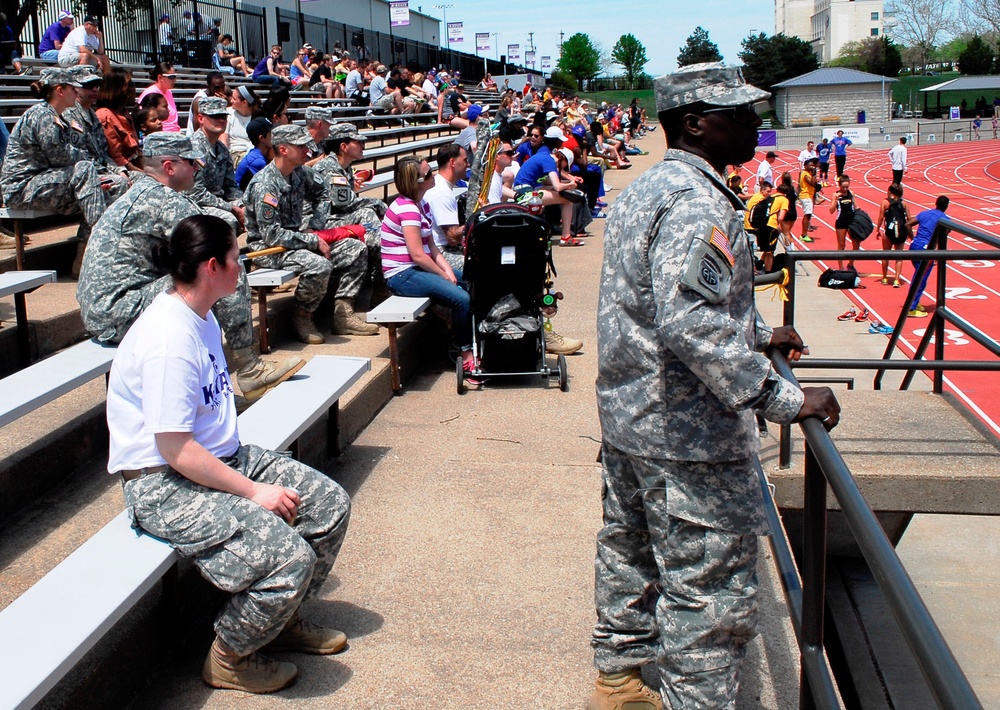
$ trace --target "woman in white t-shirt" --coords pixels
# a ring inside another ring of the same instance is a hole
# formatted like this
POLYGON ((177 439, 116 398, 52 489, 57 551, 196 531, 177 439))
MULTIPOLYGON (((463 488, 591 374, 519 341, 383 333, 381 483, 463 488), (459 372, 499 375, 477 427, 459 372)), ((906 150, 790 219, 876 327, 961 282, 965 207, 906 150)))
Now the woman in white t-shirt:
POLYGON ((348 494, 327 476, 284 455, 240 443, 231 377, 223 351, 220 325, 211 311, 212 304, 235 291, 241 269, 236 237, 221 218, 199 214, 180 221, 158 257, 170 271, 174 287, 160 294, 137 320, 119 346, 110 375, 106 406, 110 433, 109 472, 122 475, 126 503, 136 526, 164 540, 185 557, 190 557, 207 580, 232 595, 215 622, 216 637, 203 667, 203 678, 210 686, 261 693, 279 690, 294 681, 298 671, 292 663, 276 662, 258 653, 258 649, 327 654, 343 649, 347 640, 344 633, 310 624, 299 617, 299 604, 317 591, 327 576, 345 537, 350 505, 348 494))
POLYGON ((433 240, 430 211, 423 199, 428 190, 434 186, 433 172, 427 161, 408 155, 398 161, 394 170, 394 182, 399 195, 387 209, 381 228, 381 247, 382 267, 387 286, 396 295, 415 297, 428 297, 436 304, 452 309, 453 337, 462 354, 464 368, 468 371, 474 369, 471 341, 470 297, 464 287, 461 270, 454 270, 440 253, 433 240))
POLYGON ((226 130, 221 139, 229 148, 235 167, 243 158, 254 147, 248 136, 246 128, 253 117, 253 108, 258 102, 258 98, 252 88, 242 85, 232 92, 230 99, 231 106, 226 110, 229 114, 226 130))

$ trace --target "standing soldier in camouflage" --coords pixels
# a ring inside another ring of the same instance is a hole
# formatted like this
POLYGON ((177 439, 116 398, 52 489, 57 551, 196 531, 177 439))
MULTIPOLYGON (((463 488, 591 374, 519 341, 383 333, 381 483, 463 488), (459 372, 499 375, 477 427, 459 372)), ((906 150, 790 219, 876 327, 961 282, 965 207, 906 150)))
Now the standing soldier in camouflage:
POLYGON ((107 202, 98 171, 88 154, 74 143, 71 137, 72 132, 83 132, 83 126, 62 115, 75 104, 81 85, 67 69, 47 68, 42 71, 39 80, 30 86, 33 96, 44 100, 26 110, 14 127, 0 173, 0 185, 5 206, 9 208, 46 210, 63 214, 82 212, 86 227, 92 227, 106 210, 107 202))
POLYGON ((363 197, 358 194, 363 182, 359 180, 352 167, 353 163, 363 159, 365 138, 353 124, 345 122, 336 124, 330 128, 327 144, 330 152, 314 165, 314 170, 327 181, 330 194, 330 216, 327 222, 327 228, 355 225, 365 226, 365 243, 368 250, 369 278, 377 290, 387 292, 385 288, 381 265, 381 224, 388 206, 379 198, 363 197))
POLYGON ((201 119, 200 128, 192 134, 191 141, 194 151, 204 155, 204 164, 196 174, 194 187, 187 195, 201 207, 203 212, 223 218, 236 233, 246 220, 243 204, 243 194, 236 181, 229 149, 220 139, 226 128, 229 115, 225 99, 214 97, 202 97, 197 107, 201 119))
POLYGON ((275 692, 293 683, 298 673, 295 664, 275 661, 257 651, 333 654, 347 646, 346 634, 305 620, 300 605, 318 592, 334 563, 346 535, 350 506, 347 492, 324 474, 276 452, 240 443, 236 409, 218 321, 211 315, 212 304, 236 290, 242 270, 236 236, 219 217, 199 215, 182 220, 158 253, 168 269, 173 287, 158 295, 121 342, 109 378, 107 413, 110 432, 109 472, 121 474, 126 505, 136 526, 166 541, 182 556, 190 559, 208 581, 230 596, 215 622, 216 638, 203 664, 202 677, 212 687, 259 693, 275 692))
MULTIPOLYGON (((193 186, 195 172, 202 155, 192 149, 189 137, 180 133, 158 132, 147 137, 143 147, 146 174, 121 198, 114 203, 96 225, 83 261, 77 296, 86 330, 101 342, 119 343, 142 312, 156 296, 171 286, 172 280, 166 269, 154 259, 154 245, 166 242, 174 227, 184 218, 202 213, 197 205, 182 193, 193 186)), ((291 357, 280 363, 263 362, 253 349, 253 333, 249 286, 243 274, 234 295, 218 300, 213 309, 224 331, 232 356, 227 358, 244 397, 252 402, 305 365, 301 358, 291 357)))
POLYGON ((361 286, 367 266, 367 254, 364 244, 356 239, 342 239, 329 244, 314 231, 302 231, 304 209, 307 202, 312 210, 308 223, 311 230, 324 230, 329 214, 329 193, 322 178, 305 165, 316 146, 307 130, 300 125, 275 126, 270 136, 275 158, 252 178, 245 192, 246 220, 249 246, 256 251, 277 246, 285 249, 283 253, 257 258, 257 265, 290 270, 300 275, 295 294, 297 305, 293 321, 298 338, 306 344, 319 344, 326 341, 314 323, 314 314, 326 294, 331 274, 336 272, 339 277, 335 303, 333 333, 337 335, 376 335, 379 328, 362 320, 353 311, 354 299, 361 286))
POLYGON ((800 389, 777 375, 761 351, 773 346, 795 360, 806 348, 792 327, 770 328, 758 319, 753 298, 753 267, 743 227, 741 200, 725 186, 725 165, 750 161, 754 153, 760 121, 752 105, 769 94, 744 83, 740 70, 711 63, 689 66, 655 81, 657 110, 669 147, 663 160, 622 192, 607 224, 598 316, 599 368, 597 391, 602 433, 604 526, 598 534, 595 568, 595 597, 598 619, 592 639, 599 678, 588 710, 735 707, 739 668, 748 641, 756 634, 757 535, 767 533, 761 489, 752 463, 760 446, 753 411, 782 424, 818 416, 829 429, 838 424, 839 407, 829 388, 800 389), (660 698, 643 683, 640 667, 655 661, 660 674, 660 698))

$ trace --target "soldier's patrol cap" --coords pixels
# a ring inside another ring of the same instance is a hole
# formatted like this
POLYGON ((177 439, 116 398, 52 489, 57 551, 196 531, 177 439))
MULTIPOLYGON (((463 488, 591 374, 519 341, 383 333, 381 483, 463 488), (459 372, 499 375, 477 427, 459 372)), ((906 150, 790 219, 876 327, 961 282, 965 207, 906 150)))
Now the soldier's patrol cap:
POLYGON ((82 87, 90 84, 102 82, 102 77, 98 74, 93 66, 89 65, 77 65, 66 70, 82 87))
POLYGON ((363 142, 368 138, 359 132, 354 124, 346 122, 342 122, 331 127, 328 139, 332 141, 343 140, 353 140, 363 142))
POLYGON ((271 141, 274 146, 285 144, 302 145, 309 147, 312 151, 318 151, 318 148, 314 142, 312 137, 304 126, 293 124, 288 124, 274 127, 271 132, 271 141))
POLYGON ((149 135, 145 138, 143 146, 143 155, 147 157, 170 156, 177 156, 184 159, 203 160, 203 154, 194 149, 190 139, 186 134, 174 132, 166 132, 160 131, 149 135))
POLYGON ((227 103, 224 98, 214 97, 205 97, 200 99, 198 105, 198 111, 200 115, 209 116, 223 116, 228 114, 227 109, 227 103))
POLYGON ((82 88, 82 86, 78 80, 68 69, 58 68, 46 68, 41 71, 40 76, 40 82, 44 85, 52 86, 67 85, 82 88))
POLYGON ((316 106, 309 106, 305 112, 305 117, 306 121, 319 120, 325 121, 332 125, 336 123, 336 121, 331 110, 327 108, 316 106))
POLYGON ((659 112, 700 102, 716 106, 736 106, 761 101, 770 97, 769 93, 746 83, 739 67, 726 67, 722 62, 710 62, 686 66, 674 73, 658 77, 654 82, 656 110, 659 112))

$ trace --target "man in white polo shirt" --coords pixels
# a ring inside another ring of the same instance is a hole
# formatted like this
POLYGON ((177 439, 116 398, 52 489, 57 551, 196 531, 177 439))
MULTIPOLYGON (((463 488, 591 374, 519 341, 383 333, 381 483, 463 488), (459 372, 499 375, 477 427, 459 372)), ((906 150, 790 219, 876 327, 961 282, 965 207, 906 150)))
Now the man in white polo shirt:
POLYGON ((761 184, 767 182, 774 186, 773 171, 772 166, 778 157, 774 151, 768 151, 765 157, 760 163, 756 172, 756 179, 754 189, 755 193, 759 193, 761 184))

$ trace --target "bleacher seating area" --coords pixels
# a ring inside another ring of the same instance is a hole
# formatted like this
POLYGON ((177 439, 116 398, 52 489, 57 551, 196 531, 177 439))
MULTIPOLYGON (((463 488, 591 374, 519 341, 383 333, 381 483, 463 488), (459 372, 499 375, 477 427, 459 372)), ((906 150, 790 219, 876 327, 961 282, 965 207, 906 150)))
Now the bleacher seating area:
MULTIPOLYGON (((76 301, 75 283, 66 278, 74 252, 78 219, 39 212, 4 210, 0 217, 28 242, 25 247, 0 253, 0 297, 15 296, 16 314, 0 310, 0 384, 6 415, 0 417, 0 426, 20 427, 0 457, 0 522, 10 523, 24 505, 71 486, 75 475, 94 476, 106 460, 107 434, 103 418, 103 377, 109 370, 115 349, 87 340, 76 301), (32 308, 30 321, 24 294, 36 289, 44 289, 44 307, 32 308)), ((56 557, 29 579, 10 584, 0 599, 0 646, 0 707, 30 707, 59 685, 61 679, 176 563, 176 556, 160 542, 146 538, 140 545, 120 514, 120 492, 116 512, 63 511, 68 518, 80 514, 86 520, 77 524, 84 544, 63 561, 56 557), (110 582, 108 560, 132 559, 120 576, 110 582), (60 625, 60 649, 40 640, 55 637, 54 625, 60 625), (73 588, 73 605, 60 605, 59 598, 73 588), (68 620, 73 620, 72 630, 63 635, 68 620), (46 613, 62 606, 61 614, 46 613)), ((240 417, 242 438, 279 449, 292 448, 303 435, 313 444, 322 436, 331 437, 310 462, 322 469, 341 444, 356 436, 387 399, 400 390, 400 360, 394 322, 390 330, 391 365, 386 360, 384 340, 368 345, 349 339, 313 358, 302 372, 267 395, 240 417), (353 410, 349 420, 338 417, 338 401, 346 396, 353 410), (386 396, 362 397, 358 388, 383 390, 386 396)), ((458 130, 438 123, 432 113, 405 117, 374 114, 345 100, 330 100, 298 90, 291 95, 291 120, 302 124, 308 105, 330 106, 339 120, 352 122, 366 135, 365 158, 354 166, 375 171, 365 190, 387 201, 394 197, 392 170, 397 158, 410 154, 430 158, 438 147, 453 140, 458 130)), ((289 314, 293 300, 290 293, 267 293, 291 279, 287 272, 251 274, 263 350, 285 347, 292 339, 289 314)), ((30 96, 30 83, 37 78, 40 61, 27 59, 34 75, 0 77, 0 115, 9 129, 36 100, 30 96)), ((179 75, 174 94, 183 128, 194 93, 204 86, 207 69, 176 68, 179 75)), ((149 66, 130 66, 138 92, 148 85, 149 66)), ((400 342, 420 339, 420 329, 410 327, 400 342)), ((236 76, 225 77, 230 88, 251 80, 236 76)), ((414 320, 426 306, 405 317, 393 316, 404 322, 414 320)))

